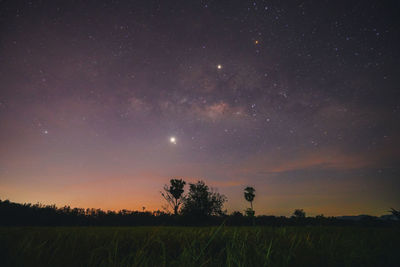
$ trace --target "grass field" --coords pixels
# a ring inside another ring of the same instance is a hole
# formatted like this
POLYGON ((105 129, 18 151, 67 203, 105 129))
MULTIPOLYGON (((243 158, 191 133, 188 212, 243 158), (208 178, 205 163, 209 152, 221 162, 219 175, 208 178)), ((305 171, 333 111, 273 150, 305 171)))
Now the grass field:
POLYGON ((222 227, 52 227, 0 227, 0 266, 400 266, 399 254, 400 250, 400 228, 328 227, 222 227))

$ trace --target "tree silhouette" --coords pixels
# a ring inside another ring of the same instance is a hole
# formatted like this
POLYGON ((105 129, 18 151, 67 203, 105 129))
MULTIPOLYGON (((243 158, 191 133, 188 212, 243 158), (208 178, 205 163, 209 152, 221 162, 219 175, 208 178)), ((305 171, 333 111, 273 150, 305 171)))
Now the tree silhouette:
POLYGON ((247 208, 245 211, 246 216, 250 217, 254 217, 255 213, 255 211, 251 208, 247 208))
POLYGON ((178 213, 179 207, 182 203, 183 199, 184 187, 186 183, 186 182, 181 179, 171 179, 170 182, 170 186, 166 185, 164 185, 164 189, 163 187, 164 192, 160 192, 161 194, 174 211, 174 214, 177 215, 178 213))
POLYGON ((300 218, 305 218, 306 214, 303 209, 295 209, 294 213, 293 211, 293 216, 291 217, 300 218))
POLYGON ((393 216, 395 216, 399 221, 400 219, 400 210, 397 210, 393 208, 391 208, 390 212, 391 212, 393 216))
POLYGON ((255 197, 255 189, 252 187, 246 187, 244 190, 244 196, 247 201, 250 202, 251 206, 251 210, 253 210, 254 212, 252 203, 255 197))
POLYGON ((225 196, 209 189, 209 188, 203 181, 199 181, 194 184, 190 184, 189 192, 184 201, 182 209, 182 213, 186 215, 190 215, 196 218, 217 215, 222 215, 225 213, 222 209, 224 203, 228 200, 225 196))

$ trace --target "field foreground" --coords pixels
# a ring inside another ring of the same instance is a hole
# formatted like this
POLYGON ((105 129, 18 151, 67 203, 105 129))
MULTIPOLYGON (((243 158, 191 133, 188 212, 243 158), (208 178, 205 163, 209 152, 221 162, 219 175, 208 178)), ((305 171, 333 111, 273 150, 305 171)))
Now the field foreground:
POLYGON ((400 247, 400 228, 330 227, 222 227, 55 227, 0 227, 0 258, 3 266, 400 266, 398 255, 400 247))

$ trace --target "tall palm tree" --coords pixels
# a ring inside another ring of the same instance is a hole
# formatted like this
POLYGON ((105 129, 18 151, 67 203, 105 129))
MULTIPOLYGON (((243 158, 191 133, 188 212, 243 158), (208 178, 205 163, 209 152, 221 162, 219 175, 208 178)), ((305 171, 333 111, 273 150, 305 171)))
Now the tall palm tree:
POLYGON ((252 203, 255 197, 255 192, 256 190, 252 187, 246 187, 244 190, 244 196, 246 200, 250 202, 251 206, 252 211, 253 210, 253 206, 252 203))

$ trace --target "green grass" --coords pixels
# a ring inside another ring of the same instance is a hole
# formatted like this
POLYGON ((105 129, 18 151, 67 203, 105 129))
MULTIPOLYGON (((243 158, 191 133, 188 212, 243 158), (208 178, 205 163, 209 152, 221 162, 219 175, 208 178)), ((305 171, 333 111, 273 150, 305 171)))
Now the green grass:
POLYGON ((400 248, 400 228, 317 227, 222 227, 52 227, 0 227, 0 266, 400 266, 398 255, 400 248))

